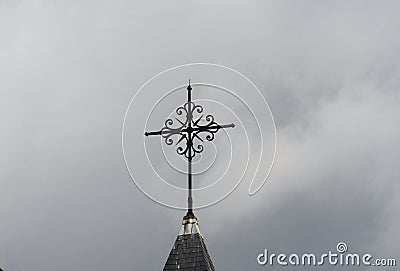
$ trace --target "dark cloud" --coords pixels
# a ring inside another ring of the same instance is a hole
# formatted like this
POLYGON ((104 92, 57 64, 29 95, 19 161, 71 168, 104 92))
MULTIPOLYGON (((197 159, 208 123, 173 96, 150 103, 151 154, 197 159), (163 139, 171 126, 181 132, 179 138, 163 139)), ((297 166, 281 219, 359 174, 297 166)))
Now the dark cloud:
POLYGON ((278 130, 278 150, 276 164, 270 179, 260 193, 253 197, 247 197, 247 184, 242 185, 228 199, 213 207, 198 211, 201 227, 217 270, 265 270, 256 264, 256 257, 264 248, 285 252, 300 252, 333 250, 339 241, 346 241, 351 251, 370 252, 378 257, 397 257, 399 238, 396 232, 400 224, 398 217, 399 139, 400 98, 398 1, 339 1, 324 3, 319 1, 213 2, 187 2, 173 1, 154 3, 76 1, 49 3, 42 1, 4 2, 0 3, 0 122, 3 127, 1 134, 0 201, 0 265, 7 270, 161 270, 173 244, 183 212, 164 208, 147 199, 132 183, 125 168, 121 150, 121 125, 128 102, 139 87, 154 74, 172 66, 197 61, 218 63, 235 68, 252 79, 260 87, 274 114, 278 130))

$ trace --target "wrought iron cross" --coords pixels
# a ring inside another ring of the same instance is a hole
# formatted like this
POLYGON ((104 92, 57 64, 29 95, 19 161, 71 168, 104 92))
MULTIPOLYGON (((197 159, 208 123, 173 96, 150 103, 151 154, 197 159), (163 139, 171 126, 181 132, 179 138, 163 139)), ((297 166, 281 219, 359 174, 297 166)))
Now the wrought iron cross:
POLYGON ((174 118, 179 123, 178 126, 174 127, 174 120, 170 119, 165 120, 164 126, 160 131, 145 132, 145 136, 160 135, 164 138, 167 145, 171 145, 174 144, 173 136, 176 136, 177 154, 185 156, 188 162, 188 209, 187 216, 193 216, 192 181, 192 160, 195 156, 203 151, 203 144, 204 140, 203 136, 204 134, 207 141, 212 141, 214 138, 214 134, 218 132, 220 129, 236 127, 233 123, 221 125, 214 121, 214 116, 210 115, 206 115, 205 120, 203 115, 196 119, 193 118, 194 113, 203 114, 203 108, 201 105, 197 105, 192 101, 191 90, 190 79, 187 88, 187 102, 175 110, 176 114, 184 119, 174 118))

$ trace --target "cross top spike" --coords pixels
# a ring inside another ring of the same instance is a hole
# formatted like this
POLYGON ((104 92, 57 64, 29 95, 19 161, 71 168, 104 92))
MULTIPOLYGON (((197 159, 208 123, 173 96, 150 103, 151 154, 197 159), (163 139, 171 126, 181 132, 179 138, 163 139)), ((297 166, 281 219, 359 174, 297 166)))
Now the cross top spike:
POLYGON ((203 144, 204 140, 211 141, 214 139, 215 135, 220 129, 231 128, 235 127, 234 123, 221 125, 214 121, 214 116, 210 115, 203 116, 203 107, 194 103, 191 96, 192 88, 190 78, 187 88, 187 102, 175 110, 176 114, 178 115, 174 120, 170 118, 165 120, 164 126, 161 130, 155 131, 145 132, 145 136, 161 135, 167 145, 172 145, 175 143, 179 155, 185 156, 188 162, 188 211, 186 217, 194 217, 193 210, 192 187, 192 159, 203 151, 203 144), (201 115, 195 118, 194 115, 201 115))

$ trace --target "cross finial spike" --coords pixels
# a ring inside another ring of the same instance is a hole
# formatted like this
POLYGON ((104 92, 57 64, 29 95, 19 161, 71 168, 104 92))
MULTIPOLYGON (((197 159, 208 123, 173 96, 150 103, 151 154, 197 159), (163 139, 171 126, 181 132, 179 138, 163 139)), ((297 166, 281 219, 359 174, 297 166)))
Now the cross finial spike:
POLYGON ((189 83, 187 87, 187 90, 190 91, 192 90, 190 77, 189 79, 189 83))

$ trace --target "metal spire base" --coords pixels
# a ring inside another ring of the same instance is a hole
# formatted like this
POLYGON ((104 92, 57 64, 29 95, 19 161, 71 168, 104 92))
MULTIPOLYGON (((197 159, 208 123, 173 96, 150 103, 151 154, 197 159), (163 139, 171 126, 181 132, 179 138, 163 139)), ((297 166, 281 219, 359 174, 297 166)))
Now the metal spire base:
POLYGON ((197 233, 201 235, 197 218, 194 216, 193 212, 191 213, 188 212, 183 218, 181 229, 180 228, 179 235, 182 235, 193 234, 197 233))

